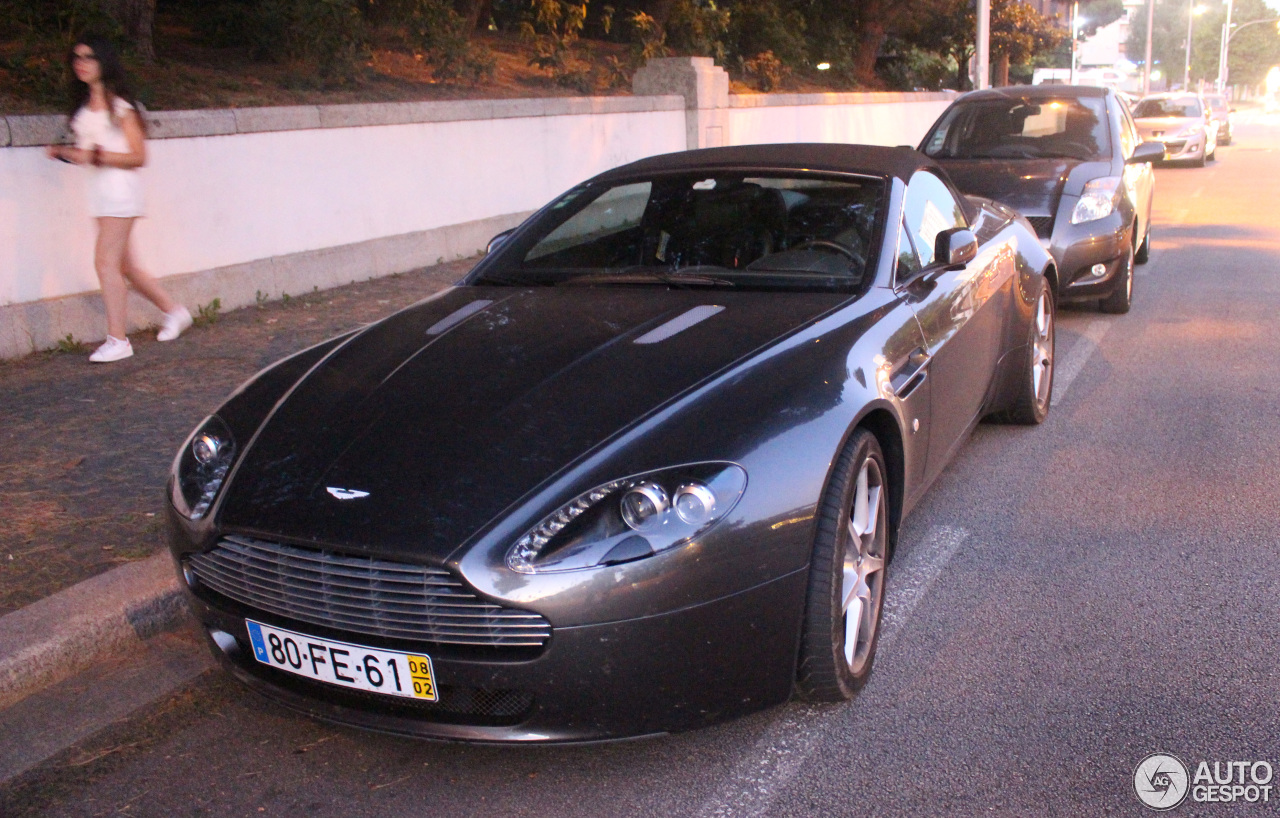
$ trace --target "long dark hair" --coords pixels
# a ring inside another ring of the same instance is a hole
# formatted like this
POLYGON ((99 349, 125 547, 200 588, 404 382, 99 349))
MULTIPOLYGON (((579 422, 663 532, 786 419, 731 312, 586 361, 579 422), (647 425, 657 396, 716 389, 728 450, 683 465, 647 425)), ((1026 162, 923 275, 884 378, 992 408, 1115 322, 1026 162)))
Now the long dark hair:
MULTIPOLYGON (((88 103, 90 95, 90 86, 77 78, 74 71, 75 47, 86 46, 92 49, 100 68, 101 79, 107 92, 108 114, 114 123, 116 117, 112 98, 122 99, 138 110, 138 105, 131 88, 117 49, 107 38, 94 34, 85 34, 77 39, 68 52, 67 63, 70 76, 68 87, 69 106, 68 115, 74 117, 78 110, 88 103)), ((139 109, 139 119, 145 132, 145 122, 139 109)))

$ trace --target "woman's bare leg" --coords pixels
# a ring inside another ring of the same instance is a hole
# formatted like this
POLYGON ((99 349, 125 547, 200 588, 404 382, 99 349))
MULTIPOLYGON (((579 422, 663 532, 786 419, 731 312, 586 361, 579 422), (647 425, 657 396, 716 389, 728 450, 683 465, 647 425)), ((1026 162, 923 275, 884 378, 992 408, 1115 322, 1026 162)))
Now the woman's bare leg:
POLYGON ((122 340, 127 337, 127 287, 122 268, 132 219, 102 217, 98 220, 98 232, 95 250, 95 268, 101 285, 107 318, 107 330, 109 335, 122 340))
MULTIPOLYGON (((159 308, 162 312, 169 313, 176 309, 178 305, 173 300, 159 284, 157 280, 138 266, 135 262, 130 243, 126 240, 122 262, 122 272, 124 276, 132 286, 136 290, 159 308)), ((131 226, 134 219, 129 219, 131 226)))

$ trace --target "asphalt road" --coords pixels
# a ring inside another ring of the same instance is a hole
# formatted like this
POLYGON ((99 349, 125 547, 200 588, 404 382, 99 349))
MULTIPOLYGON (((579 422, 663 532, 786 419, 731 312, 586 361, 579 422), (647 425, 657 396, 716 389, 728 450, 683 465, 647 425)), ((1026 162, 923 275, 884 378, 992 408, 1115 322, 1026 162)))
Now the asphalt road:
MULTIPOLYGON (((1146 814, 1132 789, 1135 766, 1151 752, 1172 753, 1187 762, 1267 761, 1280 771, 1280 657, 1275 649, 1280 597, 1280 432, 1280 356, 1271 353, 1280 335, 1280 194, 1280 115, 1243 114, 1234 144, 1206 169, 1159 168, 1152 262, 1138 271, 1133 312, 1123 317, 1067 308, 1059 316, 1057 385, 1052 413, 1041 428, 981 426, 906 525, 891 579, 886 627, 873 680, 852 704, 824 707, 791 704, 719 727, 641 742, 570 748, 486 748, 422 743, 321 725, 261 700, 217 673, 208 673, 0 788, 0 815, 564 816, 1059 815, 1146 814)), ((1280 777, 1271 803, 1183 803, 1176 815, 1260 815, 1279 811, 1280 777)))

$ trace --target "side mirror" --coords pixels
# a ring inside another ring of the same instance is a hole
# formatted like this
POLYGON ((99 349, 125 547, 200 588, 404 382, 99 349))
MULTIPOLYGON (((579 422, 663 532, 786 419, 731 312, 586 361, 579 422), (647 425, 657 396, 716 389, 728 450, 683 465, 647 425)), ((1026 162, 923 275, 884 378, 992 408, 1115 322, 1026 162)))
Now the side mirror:
POLYGON ((1136 146, 1132 155, 1126 160, 1126 164, 1140 164, 1154 162, 1163 160, 1165 155, 1165 143, 1157 141, 1145 141, 1136 146))
POLYGON ((935 240, 935 263, 941 264, 947 268, 961 267, 976 257, 978 248, 977 237, 968 228, 953 228, 939 233, 935 240))
POLYGON ((490 239, 486 249, 486 255, 493 253, 514 231, 515 227, 501 232, 490 239))

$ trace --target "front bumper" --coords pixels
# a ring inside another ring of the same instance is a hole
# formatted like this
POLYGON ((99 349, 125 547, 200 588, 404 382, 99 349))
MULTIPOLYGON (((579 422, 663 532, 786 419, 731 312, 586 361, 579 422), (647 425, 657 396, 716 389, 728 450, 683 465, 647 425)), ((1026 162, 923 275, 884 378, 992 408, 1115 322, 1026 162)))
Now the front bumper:
POLYGON ((1114 293, 1132 245, 1132 217, 1118 210, 1101 219, 1076 225, 1070 224, 1069 218, 1074 202, 1064 204, 1046 247, 1054 258, 1059 272, 1058 297, 1063 300, 1078 300, 1104 298, 1114 293), (1105 271, 1102 276, 1092 275, 1092 268, 1098 264, 1104 265, 1105 271))
POLYGON ((1164 140, 1166 151, 1164 162, 1196 161, 1206 154, 1207 136, 1203 132, 1189 137, 1164 140))
MULTIPOLYGON (((268 667, 254 660, 245 624, 245 614, 264 622, 319 636, 338 637, 338 633, 236 608, 235 603, 213 605, 195 594, 188 594, 215 657, 237 678, 269 697, 316 718, 389 733, 444 740, 487 742, 556 743, 615 739, 691 729, 743 715, 784 701, 791 695, 807 574, 803 569, 734 595, 663 614, 624 621, 555 629, 548 645, 532 654, 508 657, 413 648, 431 656, 442 700, 436 705, 364 693, 313 681, 268 667)), ((346 634, 346 640, 375 647, 407 648, 403 643, 380 645, 376 638, 346 634)))

